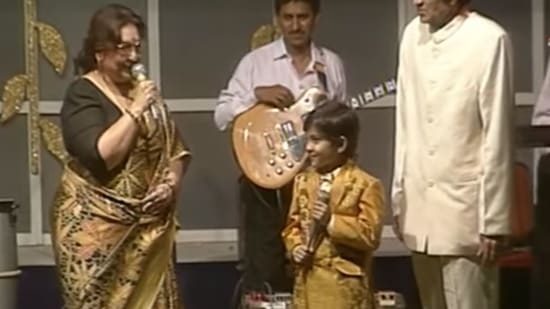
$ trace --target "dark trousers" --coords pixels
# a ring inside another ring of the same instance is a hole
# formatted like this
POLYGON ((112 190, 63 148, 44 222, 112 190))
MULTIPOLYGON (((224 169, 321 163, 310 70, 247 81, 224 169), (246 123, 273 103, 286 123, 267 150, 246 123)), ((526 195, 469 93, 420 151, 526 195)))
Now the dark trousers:
POLYGON ((241 244, 243 267, 243 291, 266 291, 266 283, 276 292, 291 292, 293 283, 285 248, 282 240, 281 233, 285 225, 291 198, 291 185, 278 190, 270 190, 259 187, 246 178, 242 176, 239 182, 239 191, 241 206, 241 244))
POLYGON ((534 261, 532 276, 532 286, 533 292, 532 309, 546 309, 550 308, 550 154, 542 156, 539 161, 537 175, 538 179, 537 196, 537 205, 535 209, 535 221, 533 245, 534 261))

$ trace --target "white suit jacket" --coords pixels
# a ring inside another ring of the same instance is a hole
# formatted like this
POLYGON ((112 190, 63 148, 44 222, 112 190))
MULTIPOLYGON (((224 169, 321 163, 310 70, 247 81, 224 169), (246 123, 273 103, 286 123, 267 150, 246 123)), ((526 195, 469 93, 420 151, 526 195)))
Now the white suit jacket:
POLYGON ((394 214, 398 216, 405 243, 409 249, 436 255, 462 255, 475 254, 479 244, 479 234, 500 235, 509 233, 509 213, 512 201, 512 146, 511 135, 514 88, 513 90, 511 45, 507 33, 494 22, 476 13, 470 12, 456 17, 443 28, 433 33, 416 18, 406 28, 400 48, 396 110, 395 164, 392 191, 392 203, 394 214))

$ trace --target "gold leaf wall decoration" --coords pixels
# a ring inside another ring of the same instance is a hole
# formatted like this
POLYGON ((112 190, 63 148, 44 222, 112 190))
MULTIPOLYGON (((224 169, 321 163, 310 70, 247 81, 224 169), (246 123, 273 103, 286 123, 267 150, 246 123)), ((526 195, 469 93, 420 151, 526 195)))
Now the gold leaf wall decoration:
POLYGON ((36 22, 36 26, 38 30, 38 34, 40 49, 48 61, 53 65, 55 69, 58 74, 62 74, 64 70, 67 56, 64 42, 61 35, 55 28, 50 25, 40 22, 36 22))
POLYGON ((62 75, 65 69, 67 57, 65 43, 59 31, 49 24, 38 21, 36 0, 22 0, 24 10, 25 64, 25 74, 15 76, 8 80, 5 86, 2 101, 4 101, 0 117, 0 123, 4 122, 11 118, 18 113, 24 101, 28 102, 28 123, 30 168, 31 174, 36 175, 40 173, 40 152, 41 134, 45 135, 43 139, 49 138, 48 150, 55 151, 54 155, 60 159, 65 158, 64 149, 59 129, 53 123, 41 122, 39 103, 39 53, 41 52, 58 74, 62 75))
POLYGON ((267 24, 261 26, 253 33, 251 41, 251 49, 255 49, 273 41, 280 37, 280 34, 278 30, 275 25, 271 24, 267 24))
POLYGON ((3 104, 0 120, 1 122, 5 122, 10 119, 16 114, 18 113, 25 99, 27 87, 29 81, 26 75, 22 74, 14 76, 7 81, 4 87, 2 98, 3 104))
POLYGON ((46 119, 42 118, 40 121, 40 125, 42 136, 45 142, 45 145, 48 151, 58 160, 62 163, 67 163, 69 156, 65 148, 62 137, 61 129, 54 123, 46 119))

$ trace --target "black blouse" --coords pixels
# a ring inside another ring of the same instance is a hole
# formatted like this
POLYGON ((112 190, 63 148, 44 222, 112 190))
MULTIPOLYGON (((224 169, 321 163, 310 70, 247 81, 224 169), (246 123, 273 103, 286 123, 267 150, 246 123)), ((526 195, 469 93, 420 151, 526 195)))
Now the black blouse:
POLYGON ((109 99, 90 81, 83 78, 79 78, 73 82, 68 88, 66 92, 61 111, 61 126, 64 143, 69 154, 73 157, 95 177, 99 182, 104 183, 118 173, 123 164, 120 164, 118 168, 108 170, 105 163, 98 150, 98 140, 103 133, 123 115, 118 107, 109 99))

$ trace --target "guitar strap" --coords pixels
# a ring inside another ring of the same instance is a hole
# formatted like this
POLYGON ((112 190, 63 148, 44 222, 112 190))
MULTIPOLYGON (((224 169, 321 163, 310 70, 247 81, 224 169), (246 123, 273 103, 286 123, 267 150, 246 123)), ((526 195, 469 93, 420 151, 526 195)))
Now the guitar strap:
POLYGON ((328 90, 327 77, 325 72, 320 70, 316 70, 317 75, 323 89, 327 94, 328 92, 328 90))
POLYGON ((318 78, 324 91, 327 93, 328 93, 328 90, 327 77, 325 73, 326 72, 318 71, 317 72, 318 78))
MULTIPOLYGON (((325 66, 326 65, 322 64, 327 62, 325 61, 320 62, 318 60, 314 65, 314 69, 317 75, 319 81, 324 91, 327 93, 329 92, 328 86, 326 73, 325 72, 325 66)), ((319 52, 323 60, 325 60, 324 54, 323 50, 319 48, 319 52)))

